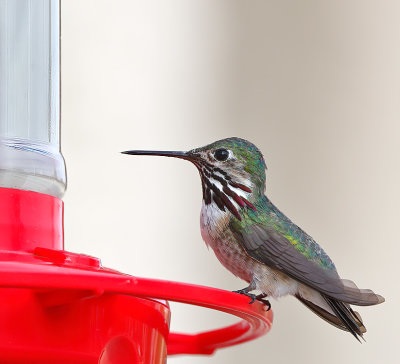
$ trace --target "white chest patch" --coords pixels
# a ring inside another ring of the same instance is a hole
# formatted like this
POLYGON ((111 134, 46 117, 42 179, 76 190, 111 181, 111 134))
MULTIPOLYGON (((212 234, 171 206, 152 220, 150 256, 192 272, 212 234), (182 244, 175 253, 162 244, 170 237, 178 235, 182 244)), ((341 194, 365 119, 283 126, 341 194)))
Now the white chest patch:
POLYGON ((226 211, 222 211, 213 203, 206 205, 203 200, 200 219, 201 234, 203 239, 208 247, 214 247, 214 242, 220 229, 224 227, 223 221, 227 219, 227 214, 230 213, 226 211))

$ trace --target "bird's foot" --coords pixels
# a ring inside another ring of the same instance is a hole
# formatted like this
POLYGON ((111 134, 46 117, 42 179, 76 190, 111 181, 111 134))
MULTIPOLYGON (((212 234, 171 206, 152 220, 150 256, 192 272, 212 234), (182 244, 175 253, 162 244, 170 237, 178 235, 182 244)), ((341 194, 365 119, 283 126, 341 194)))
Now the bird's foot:
POLYGON ((258 301, 266 305, 267 307, 266 311, 269 311, 271 308, 271 304, 269 300, 264 298, 268 297, 267 296, 267 295, 263 293, 258 295, 254 298, 258 301))
POLYGON ((257 295, 248 292, 250 287, 246 287, 246 288, 234 291, 232 292, 244 295, 250 298, 251 299, 249 303, 250 304, 254 303, 256 300, 262 303, 267 306, 266 312, 267 310, 268 312, 271 308, 271 304, 269 300, 265 299, 267 296, 268 295, 264 293, 257 295))
POLYGON ((248 292, 247 288, 243 289, 242 289, 234 291, 232 292, 244 295, 250 298, 252 300, 248 303, 250 304, 254 303, 256 301, 257 297, 255 294, 252 294, 248 292))

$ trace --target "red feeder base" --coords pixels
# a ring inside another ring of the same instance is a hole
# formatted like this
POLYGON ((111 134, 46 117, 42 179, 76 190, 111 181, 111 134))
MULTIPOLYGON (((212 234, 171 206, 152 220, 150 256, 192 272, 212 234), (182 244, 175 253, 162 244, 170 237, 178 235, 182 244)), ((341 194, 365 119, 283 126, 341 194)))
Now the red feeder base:
POLYGON ((134 277, 101 267, 99 259, 63 251, 62 230, 62 202, 56 198, 32 192, 0 188, 0 363, 95 363, 108 364, 141 363, 164 363, 167 355, 180 354, 211 354, 217 349, 247 341, 265 334, 270 328, 272 321, 272 312, 266 312, 264 306, 257 302, 249 306, 247 297, 221 290, 193 285, 134 277), (210 308, 233 314, 243 319, 239 323, 225 328, 196 334, 169 333, 170 310, 166 299, 210 308))

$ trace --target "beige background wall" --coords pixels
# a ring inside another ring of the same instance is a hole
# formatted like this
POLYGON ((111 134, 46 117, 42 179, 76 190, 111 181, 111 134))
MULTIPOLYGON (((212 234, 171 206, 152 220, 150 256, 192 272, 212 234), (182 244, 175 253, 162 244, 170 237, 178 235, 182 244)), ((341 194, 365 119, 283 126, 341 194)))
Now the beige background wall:
MULTIPOLYGON (((63 0, 62 39, 63 150, 67 163, 69 182, 66 197, 66 248, 102 258, 103 264, 134 275, 194 283, 235 290, 245 285, 222 268, 211 251, 207 251, 198 231, 201 190, 198 173, 193 166, 180 160, 123 156, 118 152, 127 149, 190 149, 227 136, 240 136, 255 142, 264 153, 269 168, 267 194, 282 210, 321 243, 334 260, 342 276, 353 279, 362 287, 372 288, 386 297, 388 302, 378 307, 360 309, 368 329, 366 344, 360 345, 349 335, 326 324, 290 297, 272 303, 276 321, 270 334, 254 342, 218 352, 214 357, 192 357, 170 358, 170 363, 396 363, 399 355, 400 292, 399 275, 399 216, 400 28, 399 24, 400 4, 397 0, 293 1, 171 0, 167 1, 97 0, 63 0)), ((198 331, 235 321, 225 315, 173 304, 172 329, 198 331)))

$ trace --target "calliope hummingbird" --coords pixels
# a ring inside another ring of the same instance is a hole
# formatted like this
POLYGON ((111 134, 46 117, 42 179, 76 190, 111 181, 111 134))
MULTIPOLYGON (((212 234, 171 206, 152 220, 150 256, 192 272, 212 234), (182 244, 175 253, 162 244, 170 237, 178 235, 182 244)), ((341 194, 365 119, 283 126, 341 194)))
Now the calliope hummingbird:
POLYGON ((212 248, 219 261, 236 276, 247 282, 248 286, 236 292, 250 297, 251 301, 260 300, 270 306, 267 297, 277 298, 288 294, 294 296, 316 314, 337 328, 348 331, 358 340, 366 331, 360 315, 352 309, 350 305, 367 306, 384 302, 384 298, 367 289, 359 289, 352 281, 341 279, 333 262, 320 246, 305 232, 281 212, 265 195, 266 173, 266 165, 262 154, 255 145, 243 139, 232 137, 187 152, 175 151, 151 151, 135 150, 122 152, 126 154, 174 157, 190 161, 196 166, 200 174, 203 193, 203 198, 200 223, 202 236, 206 244, 212 248), (262 292, 257 295, 251 292, 262 292))

